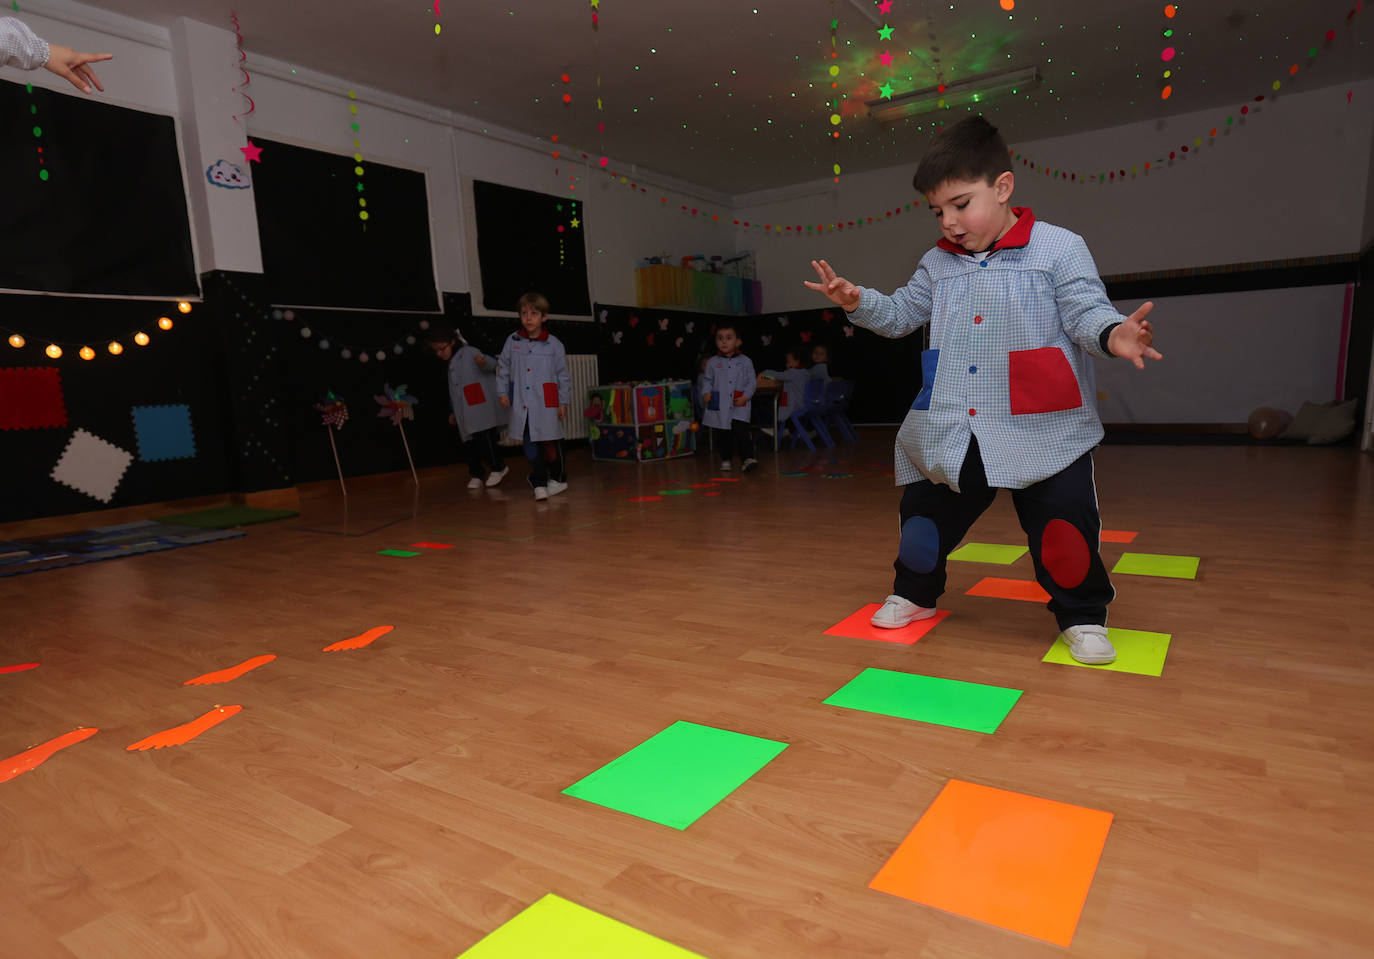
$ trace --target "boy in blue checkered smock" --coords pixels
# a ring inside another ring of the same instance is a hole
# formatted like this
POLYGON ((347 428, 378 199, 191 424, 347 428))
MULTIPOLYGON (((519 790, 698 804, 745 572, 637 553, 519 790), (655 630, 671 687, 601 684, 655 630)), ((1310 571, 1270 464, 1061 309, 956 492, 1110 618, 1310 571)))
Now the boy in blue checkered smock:
POLYGON ((893 592, 871 619, 874 626, 896 628, 933 616, 946 579, 946 558, 1003 487, 1009 489, 1028 542, 1036 574, 1072 656, 1082 663, 1104 664, 1116 658, 1106 630, 1107 606, 1115 595, 1099 553, 1100 523, 1090 450, 1102 440, 1090 355, 1126 358, 1142 370, 1146 359, 1162 359, 1152 345, 1149 301, 1127 318, 1113 308, 1083 239, 1075 234, 1035 219, 1030 209, 1009 205, 1014 186, 1007 147, 993 126, 975 115, 938 134, 913 180, 939 222, 943 236, 922 259, 908 285, 889 296, 840 278, 825 260, 812 262, 820 281, 805 283, 845 309, 853 323, 888 337, 902 337, 930 323, 930 347, 921 356, 921 388, 897 435, 895 473, 898 485, 905 486, 900 507, 901 529, 893 592))

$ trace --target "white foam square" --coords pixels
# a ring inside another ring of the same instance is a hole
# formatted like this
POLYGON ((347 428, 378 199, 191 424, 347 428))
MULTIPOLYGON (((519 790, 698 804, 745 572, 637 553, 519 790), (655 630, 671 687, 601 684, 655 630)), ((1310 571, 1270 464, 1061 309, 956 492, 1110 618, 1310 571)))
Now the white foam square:
POLYGON ((132 454, 83 429, 77 428, 51 474, 54 480, 106 503, 110 500, 133 458, 132 454))

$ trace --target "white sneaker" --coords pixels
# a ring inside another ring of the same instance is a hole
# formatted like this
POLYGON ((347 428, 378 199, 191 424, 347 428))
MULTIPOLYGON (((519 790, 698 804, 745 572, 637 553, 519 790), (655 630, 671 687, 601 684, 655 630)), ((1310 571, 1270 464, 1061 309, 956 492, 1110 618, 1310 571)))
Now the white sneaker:
POLYGON ((547 485, 547 491, 550 496, 557 495, 566 491, 568 487, 568 483, 550 479, 547 485))
POLYGON ((534 488, 534 499, 537 501, 546 501, 549 497, 549 491, 547 487, 543 486, 538 486, 534 488))
POLYGON ((723 460, 720 465, 720 470, 723 472, 727 472, 733 470, 733 465, 732 461, 728 460, 723 460))
POLYGON ((741 465, 741 472, 748 472, 758 466, 758 461, 754 458, 746 458, 741 465))
POLYGON ((1073 659, 1080 663, 1098 665, 1112 663, 1116 657, 1116 651, 1108 638, 1106 627, 1101 625, 1079 625, 1066 628, 1061 635, 1066 644, 1073 659))
POLYGON ((505 478, 509 471, 509 467, 503 467, 500 470, 491 472, 487 477, 485 481, 485 486, 489 487, 493 487, 497 485, 505 478))
POLYGON ((760 427, 760 432, 765 435, 771 437, 775 435, 775 429, 768 427, 760 427))
POLYGON ((472 490, 481 489, 483 486, 483 481, 476 477, 472 477, 467 484, 467 489, 472 490))
POLYGON ((873 615, 870 620, 871 624, 877 627, 894 629, 904 627, 913 622, 930 618, 938 611, 934 608, 924 608, 900 596, 894 594, 888 596, 882 605, 873 615))

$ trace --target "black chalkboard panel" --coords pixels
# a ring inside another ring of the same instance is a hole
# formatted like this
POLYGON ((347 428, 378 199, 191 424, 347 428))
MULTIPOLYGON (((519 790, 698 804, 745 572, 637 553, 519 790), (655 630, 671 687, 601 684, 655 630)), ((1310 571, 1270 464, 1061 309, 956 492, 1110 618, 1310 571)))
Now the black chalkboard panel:
POLYGON ((473 186, 484 309, 514 311, 521 294, 538 291, 548 298, 551 312, 572 315, 590 315, 591 307, 584 246, 585 207, 577 198, 561 197, 475 180, 473 186))
POLYGON ((439 311, 439 303, 434 274, 425 174, 362 159, 363 174, 358 176, 353 155, 340 155, 253 137, 262 154, 251 169, 263 263, 269 297, 274 304, 359 309, 439 311), (358 215, 365 209, 369 217, 364 221, 358 215))
POLYGON ((45 292, 170 297, 197 295, 198 288, 175 125, 171 117, 115 106, 89 97, 62 94, 21 83, 0 81, 0 183, 4 183, 4 198, 0 205, 0 288, 45 292))

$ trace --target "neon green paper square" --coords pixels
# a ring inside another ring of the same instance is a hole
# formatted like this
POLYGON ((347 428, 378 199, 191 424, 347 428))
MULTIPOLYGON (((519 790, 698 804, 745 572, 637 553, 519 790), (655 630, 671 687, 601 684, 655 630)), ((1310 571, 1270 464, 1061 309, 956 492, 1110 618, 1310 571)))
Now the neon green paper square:
POLYGON ((967 543, 948 554, 948 559, 952 560, 1003 565, 1010 565, 1029 551, 1026 545, 1015 545, 972 543, 967 543))
POLYGON ((777 756, 788 744, 692 723, 678 721, 566 789, 562 793, 681 830, 688 827, 777 756))
POLYGON ((940 725, 987 733, 994 733, 1023 693, 1019 690, 869 667, 823 702, 830 705, 940 725))
POLYGON ((552 894, 548 894, 499 927, 460 955, 457 959, 536 959, 540 957, 557 957, 561 959, 704 959, 699 955, 552 894))
POLYGON ((1112 570, 1113 573, 1119 573, 1183 579, 1195 579, 1200 561, 1197 557, 1157 554, 1135 553, 1127 552, 1122 555, 1112 570))
POLYGON ((1172 634, 1108 627, 1108 637, 1118 652, 1116 660, 1109 664, 1082 664, 1073 659, 1062 637, 1058 637, 1042 661, 1090 668, 1156 676, 1161 676, 1172 634))

